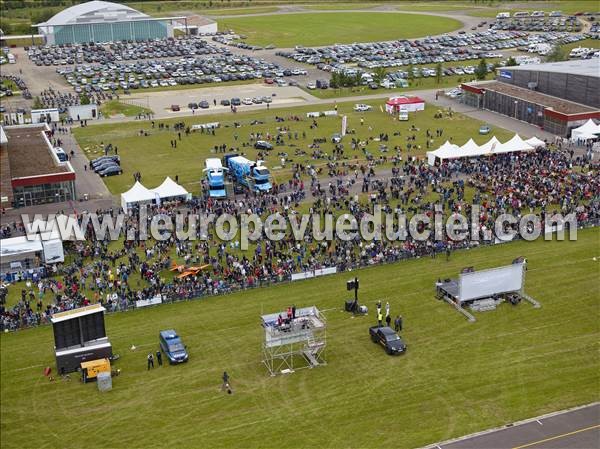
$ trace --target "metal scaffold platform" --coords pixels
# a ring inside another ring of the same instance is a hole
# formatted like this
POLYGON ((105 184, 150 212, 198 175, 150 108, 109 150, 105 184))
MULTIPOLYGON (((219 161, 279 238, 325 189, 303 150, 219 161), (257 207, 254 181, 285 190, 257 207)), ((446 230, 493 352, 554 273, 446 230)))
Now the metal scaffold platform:
POLYGON ((263 361, 271 376, 278 374, 291 373, 298 369, 314 367, 327 364, 324 358, 326 343, 326 319, 316 306, 297 309, 291 319, 287 319, 287 312, 269 314, 261 316, 261 324, 264 329, 265 335, 263 345, 263 361))

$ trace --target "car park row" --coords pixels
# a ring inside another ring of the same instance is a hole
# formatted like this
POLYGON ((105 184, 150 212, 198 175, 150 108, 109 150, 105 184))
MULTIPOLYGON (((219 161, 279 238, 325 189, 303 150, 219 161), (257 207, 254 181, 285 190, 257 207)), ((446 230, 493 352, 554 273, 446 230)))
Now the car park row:
POLYGON ((278 55, 303 63, 312 64, 320 69, 327 70, 331 67, 343 67, 349 65, 357 65, 364 68, 371 69, 379 67, 398 67, 410 65, 461 61, 484 58, 502 57, 498 50, 511 49, 521 47, 527 48, 531 42, 570 43, 587 38, 582 34, 556 33, 530 34, 522 32, 497 32, 487 31, 455 36, 443 36, 409 41, 405 40, 367 43, 358 43, 317 48, 296 47, 294 52, 278 52, 278 55))

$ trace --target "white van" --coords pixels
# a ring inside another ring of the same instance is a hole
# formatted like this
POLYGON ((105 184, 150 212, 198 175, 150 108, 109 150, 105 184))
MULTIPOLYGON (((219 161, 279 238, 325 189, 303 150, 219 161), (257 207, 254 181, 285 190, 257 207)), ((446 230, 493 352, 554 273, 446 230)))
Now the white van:
POLYGON ((14 54, 10 53, 7 54, 8 63, 13 64, 17 63, 16 62, 16 58, 14 54))
POLYGON ((534 11, 531 15, 531 17, 543 17, 545 16, 545 12, 543 11, 534 11))
POLYGON ((408 121, 409 119, 409 113, 407 108, 401 107, 399 110, 398 116, 398 120, 401 121, 408 121))
POLYGON ((60 147, 56 147, 55 146, 54 151, 57 157, 60 162, 66 162, 68 159, 68 157, 65 151, 60 147))
POLYGON ((529 12, 523 11, 518 12, 514 13, 513 17, 516 18, 528 17, 530 16, 529 12))
POLYGON ((496 19, 505 19, 510 18, 510 12, 501 12, 497 14, 496 19))

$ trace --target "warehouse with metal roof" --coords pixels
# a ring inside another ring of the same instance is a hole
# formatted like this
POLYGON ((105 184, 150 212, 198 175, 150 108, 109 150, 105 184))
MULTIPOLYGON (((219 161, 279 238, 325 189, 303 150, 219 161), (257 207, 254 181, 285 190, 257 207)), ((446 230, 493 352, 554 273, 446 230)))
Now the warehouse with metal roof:
POLYGON ((38 28, 38 32, 44 36, 47 44, 68 44, 92 42, 108 42, 128 40, 139 41, 169 37, 173 37, 173 24, 186 17, 173 17, 157 18, 149 16, 128 6, 110 2, 95 0, 67 8, 55 15, 46 22, 33 25, 38 28))

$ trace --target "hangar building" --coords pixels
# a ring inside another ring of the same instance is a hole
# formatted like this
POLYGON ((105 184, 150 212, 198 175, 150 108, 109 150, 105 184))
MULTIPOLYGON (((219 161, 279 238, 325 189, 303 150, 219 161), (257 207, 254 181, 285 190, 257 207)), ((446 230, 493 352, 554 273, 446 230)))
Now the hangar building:
POLYGON ((94 42, 104 42, 130 40, 139 41, 161 38, 173 37, 175 26, 180 25, 179 21, 186 21, 186 17, 175 17, 155 18, 134 9, 128 6, 110 2, 95 0, 67 8, 55 15, 46 22, 33 25, 38 28, 38 33, 44 36, 47 44, 68 44, 94 42))
POLYGON ((592 119, 600 121, 600 60, 592 59, 498 68, 496 81, 466 83, 461 86, 463 90, 462 102, 474 107, 490 110, 537 126, 556 135, 569 136, 571 130, 592 119))

